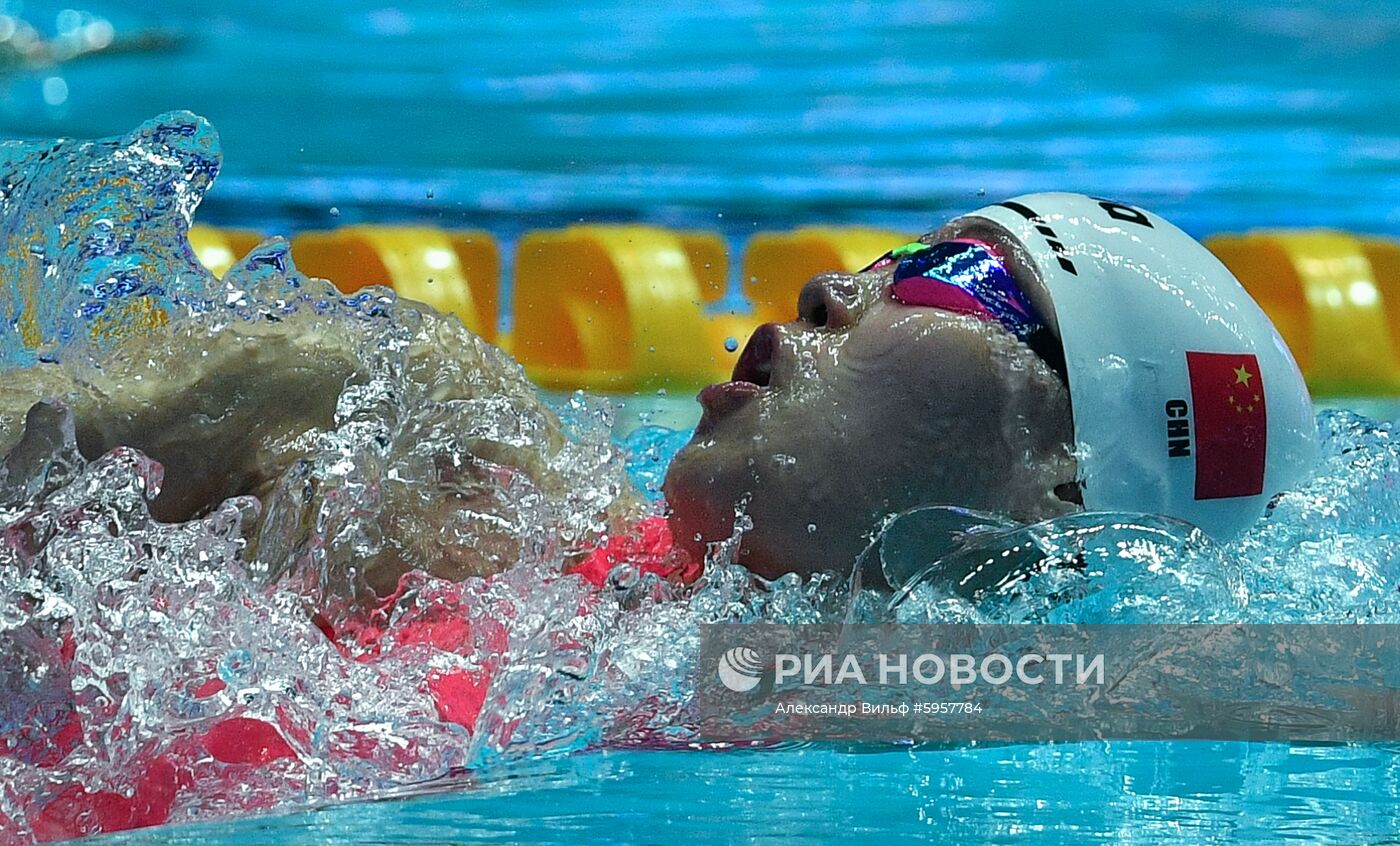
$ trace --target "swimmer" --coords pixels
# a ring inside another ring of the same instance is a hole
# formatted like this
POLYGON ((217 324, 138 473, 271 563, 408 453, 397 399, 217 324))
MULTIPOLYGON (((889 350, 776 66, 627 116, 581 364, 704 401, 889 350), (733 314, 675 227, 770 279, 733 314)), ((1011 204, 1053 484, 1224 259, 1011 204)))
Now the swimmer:
POLYGON ((1295 362, 1267 317, 1217 259, 1169 222, 1136 207, 1072 194, 1042 194, 1017 198, 968 214, 874 262, 862 272, 819 275, 800 291, 794 322, 761 326, 745 346, 730 381, 701 391, 704 416, 693 438, 670 466, 664 486, 676 539, 696 550, 731 536, 738 502, 753 523, 740 542, 737 559, 762 576, 849 569, 887 516, 928 504, 965 507, 1034 522, 1084 508, 1161 514, 1186 520, 1223 539, 1263 515, 1270 497, 1302 479, 1313 459, 1316 435, 1310 399, 1295 362))
MULTIPOLYGON (((1300 479, 1311 461, 1314 433, 1310 401, 1295 364, 1267 318, 1217 260, 1169 223, 1141 209, 1067 193, 1024 197, 974 212, 877 260, 861 273, 819 275, 801 291, 794 322, 761 326, 749 340, 729 382, 702 390, 703 420, 665 478, 672 533, 695 557, 734 534, 736 508, 753 521, 738 545, 738 560, 760 576, 848 570, 888 516, 922 505, 950 505, 1038 521, 1082 509, 1140 511, 1187 519, 1218 535, 1238 531, 1264 513, 1269 497, 1300 479)), ((213 337, 177 330, 134 339, 94 378, 48 364, 10 375, 0 387, 0 455, 18 443, 24 413, 38 398, 61 397, 75 409, 79 446, 91 457, 120 445, 135 446, 165 464, 167 478, 155 512, 166 519, 187 519, 241 493, 266 499, 307 449, 307 437, 330 428, 344 386, 366 379, 354 329, 301 317, 231 327, 213 337)), ((408 355, 407 375, 434 400, 492 400, 542 437, 477 439, 467 446, 486 468, 514 468, 545 491, 570 484, 553 459, 567 440, 558 421, 508 357, 471 334, 454 318, 421 306, 422 319, 408 355)), ((408 494, 386 500, 382 531, 400 534, 397 551, 365 564, 368 584, 383 596, 411 566, 451 579, 494 573, 511 564, 520 540, 504 527, 468 548, 424 549, 415 529, 449 520, 461 499, 408 494)), ((622 490, 603 510, 614 530, 642 515, 637 496, 622 490)), ((480 514, 494 505, 488 500, 469 505, 480 514)))

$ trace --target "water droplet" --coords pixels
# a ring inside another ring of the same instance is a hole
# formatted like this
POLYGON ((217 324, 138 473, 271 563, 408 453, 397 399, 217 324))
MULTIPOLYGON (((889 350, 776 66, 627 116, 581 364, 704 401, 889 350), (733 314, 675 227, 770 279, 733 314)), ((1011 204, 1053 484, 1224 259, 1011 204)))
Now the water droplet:
POLYGON ((976 193, 980 197, 984 197, 986 194, 986 188, 979 188, 976 193))
POLYGON ((727 337, 724 342, 724 348, 729 352, 735 352, 738 347, 738 342, 736 338, 732 337, 727 337))
POLYGON ((655 353, 657 348, 653 345, 652 345, 648 347, 648 352, 651 353, 655 353))
POLYGON ((807 526, 807 530, 810 534, 814 534, 817 530, 817 526, 813 523, 809 523, 807 526))
POLYGON ((69 94, 69 88, 65 79, 58 76, 52 76, 44 80, 42 84, 42 94, 46 103, 51 106, 59 106, 67 101, 69 94))
POLYGON ((657 391, 657 396, 662 397, 666 396, 667 392, 665 388, 659 388, 657 391))
POLYGON ((332 206, 329 210, 330 216, 335 217, 339 217, 341 211, 336 207, 332 206))
POLYGON ((435 195, 434 189, 429 188, 426 192, 426 199, 430 200, 434 199, 435 195))

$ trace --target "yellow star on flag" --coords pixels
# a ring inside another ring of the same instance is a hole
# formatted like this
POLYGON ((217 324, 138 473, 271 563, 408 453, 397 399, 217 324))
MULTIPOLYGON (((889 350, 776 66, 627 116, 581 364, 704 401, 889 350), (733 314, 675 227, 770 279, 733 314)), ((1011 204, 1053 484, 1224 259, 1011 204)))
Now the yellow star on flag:
POLYGON ((1245 366, 1241 365, 1240 367, 1234 369, 1237 384, 1249 385, 1249 380, 1253 378, 1253 374, 1249 372, 1245 366))

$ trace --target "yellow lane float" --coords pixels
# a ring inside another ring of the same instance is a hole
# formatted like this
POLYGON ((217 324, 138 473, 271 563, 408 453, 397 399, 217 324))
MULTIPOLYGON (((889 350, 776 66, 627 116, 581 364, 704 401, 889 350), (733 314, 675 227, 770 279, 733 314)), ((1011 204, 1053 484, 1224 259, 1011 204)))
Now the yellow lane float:
POLYGON ((244 229, 227 229, 198 224, 194 224, 189 228, 188 239, 197 259, 206 268, 217 277, 221 278, 235 262, 247 255, 263 238, 258 232, 244 229))
MULTIPOLYGON (((797 294, 809 278, 825 271, 855 271, 912 236, 885 229, 816 226, 753 236, 743 259, 744 291, 755 313, 710 313, 726 293, 730 257, 720 233, 627 225, 580 225, 561 230, 528 232, 517 246, 513 337, 497 333, 501 291, 499 247, 489 233, 410 226, 351 226, 332 231, 302 233, 293 240, 293 256, 303 272, 333 280, 348 291, 376 283, 459 316, 470 329, 510 349, 539 383, 552 388, 628 391, 691 387, 727 377, 745 340, 759 322, 793 319, 797 294)), ((1265 308, 1294 352, 1313 392, 1320 396, 1400 395, 1400 242, 1325 230, 1278 230, 1214 236, 1205 242, 1265 308)), ((188 236, 197 258, 219 277, 261 240, 257 232, 193 225, 188 236)), ((124 325, 159 322, 161 315, 114 310, 105 322, 124 325)), ((99 337, 108 327, 93 327, 99 337)))
POLYGON ((700 288, 702 303, 714 304, 724 297, 728 284, 728 248, 722 236, 715 232, 698 231, 680 231, 676 233, 681 243, 700 288))
POLYGON ((725 348, 725 339, 745 324, 740 316, 707 317, 703 308, 723 295, 723 242, 716 236, 696 237, 648 226, 579 225, 560 230, 530 232, 520 239, 516 252, 512 352, 537 382, 548 387, 619 391, 696 387, 719 377, 731 367, 734 354, 725 348))
POLYGON ((447 231, 429 227, 354 225, 331 231, 311 231, 298 234, 292 241, 292 256, 298 268, 309 275, 329 279, 348 293, 373 284, 391 287, 401 296, 429 304, 439 310, 456 314, 467 327, 489 341, 496 341, 498 332, 500 288, 500 261, 498 245, 488 233, 476 231, 447 231))
POLYGON ((743 266, 744 292, 754 307, 760 322, 792 320, 795 316, 797 296, 804 284, 816 274, 835 271, 853 272, 864 268, 890 249, 915 240, 915 236, 890 230, 859 227, 824 227, 812 226, 785 232, 759 233, 750 240, 745 253, 743 266))
POLYGON ((1291 348, 1314 395, 1351 396, 1400 393, 1400 359, 1395 327, 1400 326, 1400 246, 1390 241, 1325 230, 1279 230, 1215 236, 1205 242, 1262 306, 1291 348))

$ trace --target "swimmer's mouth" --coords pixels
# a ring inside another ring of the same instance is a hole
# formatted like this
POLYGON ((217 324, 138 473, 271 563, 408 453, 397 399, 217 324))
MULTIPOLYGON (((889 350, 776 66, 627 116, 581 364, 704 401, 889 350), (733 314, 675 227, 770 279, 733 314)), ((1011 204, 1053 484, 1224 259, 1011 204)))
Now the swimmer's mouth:
POLYGON ((732 372, 731 379, 739 383, 750 383, 759 387, 769 387, 773 373, 773 364, 778 338, 778 326, 773 323, 767 323, 758 327, 749 339, 732 372))
POLYGON ((705 410, 697 432, 702 433, 711 429, 716 420, 743 405, 750 399, 771 386, 774 354, 777 346, 777 324, 769 323, 756 328, 735 365, 730 381, 711 385, 701 391, 697 398, 705 410))

